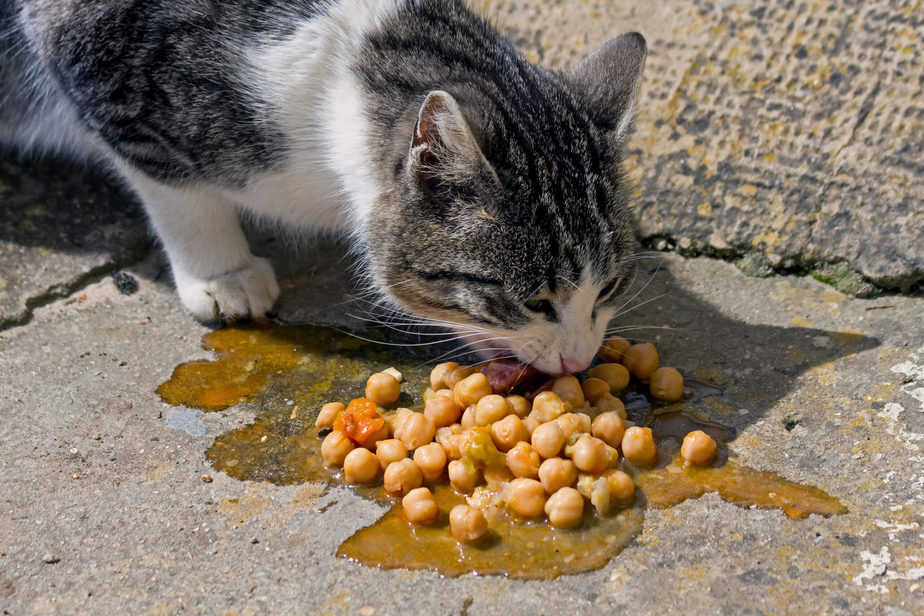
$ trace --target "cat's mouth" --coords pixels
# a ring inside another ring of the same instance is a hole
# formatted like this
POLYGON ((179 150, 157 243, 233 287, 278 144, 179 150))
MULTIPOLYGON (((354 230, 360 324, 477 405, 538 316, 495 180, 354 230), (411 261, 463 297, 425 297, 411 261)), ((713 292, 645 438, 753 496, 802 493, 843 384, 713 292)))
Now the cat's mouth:
POLYGON ((533 391, 547 381, 550 377, 532 366, 519 361, 518 359, 506 357, 506 358, 490 360, 480 367, 480 371, 485 374, 492 388, 495 393, 506 394, 517 392, 521 393, 533 391))

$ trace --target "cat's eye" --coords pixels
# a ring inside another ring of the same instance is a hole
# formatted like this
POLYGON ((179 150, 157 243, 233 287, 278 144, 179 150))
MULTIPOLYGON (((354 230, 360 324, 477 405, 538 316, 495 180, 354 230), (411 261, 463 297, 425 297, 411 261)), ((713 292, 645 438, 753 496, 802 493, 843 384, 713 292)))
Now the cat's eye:
POLYGON ((545 314, 550 320, 555 321, 557 320, 557 314, 554 307, 550 301, 546 299, 536 299, 525 302, 525 307, 529 310, 533 312, 545 314))

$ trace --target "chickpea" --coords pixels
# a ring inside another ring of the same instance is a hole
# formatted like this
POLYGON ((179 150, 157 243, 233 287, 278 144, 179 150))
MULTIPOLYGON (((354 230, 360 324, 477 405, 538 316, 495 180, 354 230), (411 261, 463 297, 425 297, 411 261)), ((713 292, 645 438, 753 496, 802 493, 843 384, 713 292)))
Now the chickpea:
POLYGON ((584 497, 575 489, 571 487, 562 487, 553 494, 546 502, 544 508, 550 524, 555 527, 562 528, 572 528, 580 524, 583 518, 584 504, 584 497))
POLYGON ((683 378, 679 371, 671 367, 658 367, 652 374, 650 378, 649 385, 651 395, 656 398, 667 401, 677 401, 683 399, 683 378))
POLYGON ((457 541, 467 543, 476 542, 487 534, 488 530, 487 520, 484 515, 480 510, 468 505, 461 504, 454 507, 450 512, 450 527, 452 535, 457 541))
POLYGON ((329 467, 338 467, 342 466, 348 453, 354 449, 354 443, 342 432, 334 430, 325 437, 321 445, 321 452, 325 465, 329 467))
POLYGON ((475 405, 471 405, 466 407, 460 419, 460 421, 462 428, 467 429, 474 427, 476 425, 475 420, 475 405))
POLYGON ((459 364, 455 362, 445 362, 437 365, 430 371, 429 379, 432 390, 438 390, 451 387, 446 380, 454 370, 459 367, 459 364))
POLYGON ((533 478, 537 477, 540 464, 540 456, 528 442, 520 442, 507 452, 506 457, 506 465, 514 476, 524 478, 533 478))
POLYGON ((604 472, 602 476, 606 479, 609 488, 611 499, 623 507, 629 505, 634 501, 635 491, 635 484, 632 478, 626 473, 617 469, 611 469, 604 472))
POLYGON ((622 452, 624 457, 633 464, 639 466, 650 466, 657 462, 658 456, 657 451, 657 447, 654 441, 651 428, 634 426, 627 429, 622 440, 622 452))
POLYGON ((379 441, 386 440, 391 438, 391 427, 386 421, 376 432, 368 436, 362 445, 365 449, 374 449, 379 441))
POLYGON ((450 461, 448 465, 448 473, 451 485, 457 492, 465 494, 470 494, 481 480, 481 474, 479 470, 469 458, 462 458, 462 459, 450 461))
POLYGON ((365 397, 374 402, 380 406, 387 407, 393 405, 399 398, 401 391, 400 383, 391 374, 381 372, 371 375, 367 381, 365 391, 365 397))
POLYGON ((402 441, 409 449, 415 449, 432 441, 435 434, 435 426, 432 420, 421 413, 412 413, 395 429, 395 437, 402 441))
POLYGON ((447 457, 441 445, 437 443, 431 443, 422 446, 416 449, 413 456, 413 460, 420 469, 425 481, 435 481, 442 475, 447 463, 447 457))
POLYGON ((457 438, 462 429, 461 424, 451 424, 453 425, 440 428, 435 432, 435 441, 442 446, 448 459, 454 460, 460 458, 461 454, 457 438))
POLYGON ((424 415, 430 419, 437 428, 450 425, 459 420, 462 413, 462 407, 459 406, 451 395, 445 395, 435 394, 426 401, 424 411, 424 415))
POLYGON ((537 453, 544 458, 551 458, 558 455, 565 443, 566 437, 557 421, 551 421, 538 426, 531 435, 531 443, 533 448, 537 453))
POLYGON ((523 419, 523 424, 527 431, 531 435, 535 430, 535 428, 542 424, 537 420, 535 416, 528 416, 523 419))
POLYGON ((436 501, 429 489, 425 487, 420 487, 410 490, 402 499, 402 505, 405 516, 408 521, 415 524, 429 524, 435 521, 439 515, 439 509, 436 501))
POLYGON ((596 355, 604 362, 610 362, 614 363, 622 361, 625 352, 631 345, 627 339, 620 337, 615 337, 604 340, 603 344, 596 355))
POLYGON ((589 377, 583 381, 582 388, 586 400, 590 401, 591 404, 595 404, 602 396, 611 394, 611 388, 608 382, 598 377, 589 377))
POLYGON ((376 443, 376 456, 383 471, 393 462, 399 461, 407 458, 408 454, 407 448, 403 442, 397 439, 386 439, 376 443))
POLYGON ((684 437, 681 448, 681 455, 687 464, 699 466, 706 466, 712 463, 715 459, 717 451, 717 445, 714 439, 706 433, 700 430, 689 433, 684 437))
POLYGON ((393 462, 385 469, 384 478, 384 487, 387 492, 395 494, 405 494, 414 489, 421 486, 423 479, 421 471, 413 460, 406 458, 405 459, 393 462))
POLYGON ((525 478, 516 478, 509 483, 508 505, 516 514, 524 518, 533 518, 542 516, 546 502, 546 493, 541 483, 535 479, 525 478))
POLYGON ((320 429, 332 427, 337 415, 346 409, 345 404, 338 402, 333 402, 322 405, 317 418, 314 426, 320 429))
POLYGON ((518 395, 511 395, 506 397, 507 401, 511 408, 511 412, 521 418, 527 417, 531 409, 531 404, 525 397, 518 395))
POLYGON ((406 408, 397 408, 394 414, 388 415, 385 416, 386 422, 391 426, 393 434, 397 434, 410 416, 414 414, 414 412, 406 408))
POLYGON ((373 481, 377 477, 380 470, 379 458, 366 448, 357 448, 352 450, 345 456, 343 464, 345 480, 349 483, 368 483, 373 481))
POLYGON ((515 415, 511 414, 498 421, 494 422, 491 427, 491 436, 498 450, 506 452, 513 448, 519 442, 529 440, 530 435, 522 420, 515 415))
POLYGON ((576 467, 580 470, 587 473, 599 474, 614 462, 612 453, 608 451, 607 445, 600 439, 587 435, 582 435, 574 445, 570 447, 570 455, 576 467))
POLYGON ((456 402, 463 407, 475 404, 482 398, 493 393, 486 376, 480 372, 476 372, 461 380, 453 387, 453 391, 456 402))
POLYGON ((554 422, 558 424, 564 434, 567 441, 573 434, 578 433, 590 432, 592 423, 589 415, 582 413, 567 413, 557 418, 554 422))
POLYGON ((577 378, 571 375, 564 375, 555 379, 552 386, 552 391, 558 394, 563 401, 570 405, 572 409, 584 406, 585 398, 581 385, 577 378))
POLYGON ((462 380, 475 372, 476 368, 472 366, 459 366, 451 371, 445 378, 445 384, 447 388, 454 389, 455 385, 462 380))
POLYGON ((573 486, 577 480, 578 472, 577 468, 571 460, 555 457, 543 461, 539 468, 538 473, 539 479, 547 493, 552 494, 564 487, 573 486))
POLYGON ((623 362, 626 367, 633 376, 640 380, 648 379, 658 367, 659 361, 659 357, 656 348, 651 343, 642 343, 631 346, 624 354, 623 362))
POLYGON ((510 407, 506 399, 502 396, 494 394, 490 394, 481 398, 475 405, 475 412, 474 416, 475 424, 481 426, 489 425, 501 419, 506 416, 511 412, 510 407))
POLYGON ((587 372, 589 376, 603 380, 610 386, 610 393, 617 393, 623 390, 628 385, 630 378, 629 370, 624 365, 616 363, 599 364, 587 372))
POLYGON ((620 415, 619 416, 625 420, 628 417, 623 402, 618 398, 610 394, 606 394, 597 401, 595 405, 596 410, 602 413, 613 411, 620 415))
POLYGON ((530 415, 535 417, 541 424, 552 420, 570 410, 570 408, 566 408, 566 404, 558 394, 553 391, 543 391, 536 395, 533 401, 533 406, 530 415))
POLYGON ((624 419, 615 411, 608 411, 597 416, 592 423, 592 434, 612 447, 620 447, 626 430, 626 425, 624 419))

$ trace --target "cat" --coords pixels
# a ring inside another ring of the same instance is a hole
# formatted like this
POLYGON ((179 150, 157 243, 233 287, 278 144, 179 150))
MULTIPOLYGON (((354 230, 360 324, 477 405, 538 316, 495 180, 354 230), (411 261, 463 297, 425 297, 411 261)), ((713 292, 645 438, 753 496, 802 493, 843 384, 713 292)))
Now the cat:
POLYGON ((566 71, 553 72, 531 64, 481 16, 457 0, 0 0, 0 100, 0 140, 22 148, 64 152, 112 165, 138 195, 167 254, 181 303, 198 319, 262 317, 280 293, 270 262, 252 254, 238 221, 241 210, 300 228, 349 234, 355 241, 371 286, 395 307, 428 323, 447 325, 482 352, 506 352, 548 374, 582 370, 590 363, 615 310, 615 297, 628 278, 633 240, 626 185, 619 168, 647 52, 645 39, 635 32, 617 36, 566 71))

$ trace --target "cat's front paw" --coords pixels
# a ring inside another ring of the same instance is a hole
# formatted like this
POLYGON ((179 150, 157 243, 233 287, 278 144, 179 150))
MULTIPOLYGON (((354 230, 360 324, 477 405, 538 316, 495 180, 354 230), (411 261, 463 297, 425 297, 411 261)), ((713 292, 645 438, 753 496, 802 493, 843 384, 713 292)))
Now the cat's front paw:
POLYGON ((232 320, 263 317, 272 307, 279 295, 279 287, 271 265, 267 259, 252 257, 244 266, 213 278, 203 279, 174 270, 174 275, 179 296, 186 307, 200 321, 211 321, 222 318, 232 320))

